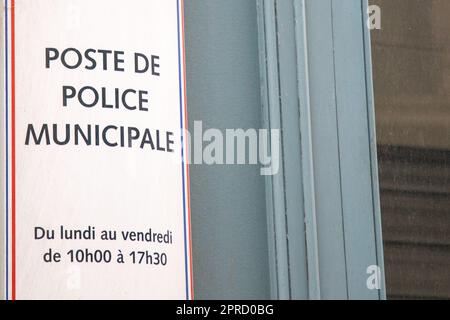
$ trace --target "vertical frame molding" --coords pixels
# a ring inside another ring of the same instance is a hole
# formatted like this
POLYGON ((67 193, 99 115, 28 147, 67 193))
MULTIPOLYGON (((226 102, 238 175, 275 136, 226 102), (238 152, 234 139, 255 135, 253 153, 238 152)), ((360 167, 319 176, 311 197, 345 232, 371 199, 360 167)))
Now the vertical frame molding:
POLYGON ((366 26, 367 0, 257 0, 259 33, 261 85, 263 124, 268 128, 281 130, 281 146, 280 173, 266 179, 267 212, 272 298, 283 299, 381 299, 385 297, 374 117, 369 31, 366 26), (381 267, 380 290, 372 290, 366 285, 369 278, 368 267, 375 265, 381 267))

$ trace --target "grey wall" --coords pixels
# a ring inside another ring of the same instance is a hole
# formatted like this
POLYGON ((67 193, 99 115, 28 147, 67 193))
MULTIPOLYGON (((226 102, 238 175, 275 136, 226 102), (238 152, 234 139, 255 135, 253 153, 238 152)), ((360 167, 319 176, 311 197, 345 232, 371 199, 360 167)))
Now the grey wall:
MULTIPOLYGON (((260 175, 258 166, 191 165, 191 192, 195 298, 221 298, 264 299, 270 297, 269 286, 269 265, 268 261, 264 178, 260 175)), ((202 120, 204 128, 261 128, 261 122, 258 55, 258 39, 256 1, 228 0, 187 0, 185 4, 185 14, 187 69, 187 91, 190 129, 192 134, 194 120, 202 120)))

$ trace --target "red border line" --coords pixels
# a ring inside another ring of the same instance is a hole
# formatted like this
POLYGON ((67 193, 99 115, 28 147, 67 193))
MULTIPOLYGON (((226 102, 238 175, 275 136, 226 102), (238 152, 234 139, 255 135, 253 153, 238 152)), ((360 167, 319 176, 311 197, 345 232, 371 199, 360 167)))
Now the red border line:
POLYGON ((12 219, 11 223, 12 233, 12 277, 12 300, 16 300, 16 174, 15 176, 16 168, 16 159, 15 126, 16 128, 15 119, 15 0, 11 0, 11 96, 11 139, 12 175, 12 219))
MULTIPOLYGON (((188 215, 187 219, 188 219, 189 246, 189 251, 190 283, 191 299, 194 299, 193 268, 192 249, 191 216, 190 191, 190 185, 189 164, 186 160, 186 183, 188 215)), ((186 131, 188 127, 187 99, 186 80, 186 65, 185 42, 185 30, 184 23, 185 25, 184 14, 184 0, 181 0, 181 14, 182 42, 183 64, 183 87, 184 95, 185 127, 184 125, 186 131)), ((189 159, 189 147, 187 139, 185 139, 185 155, 186 159, 189 159)))

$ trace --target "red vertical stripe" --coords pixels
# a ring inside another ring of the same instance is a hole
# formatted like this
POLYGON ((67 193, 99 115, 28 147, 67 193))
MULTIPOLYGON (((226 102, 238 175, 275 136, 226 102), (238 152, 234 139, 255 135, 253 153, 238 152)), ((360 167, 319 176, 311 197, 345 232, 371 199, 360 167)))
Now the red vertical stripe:
POLYGON ((11 96, 11 140, 12 183, 12 209, 11 230, 12 262, 12 300, 16 300, 16 173, 16 161, 15 157, 16 153, 15 132, 15 0, 11 0, 11 96))

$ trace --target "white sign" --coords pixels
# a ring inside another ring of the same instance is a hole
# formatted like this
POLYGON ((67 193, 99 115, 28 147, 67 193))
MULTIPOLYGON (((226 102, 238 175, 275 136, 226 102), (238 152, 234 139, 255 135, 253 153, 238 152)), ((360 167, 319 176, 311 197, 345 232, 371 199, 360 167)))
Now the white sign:
POLYGON ((183 34, 183 0, 6 0, 4 13, 5 55, 5 90, 3 114, 6 121, 2 144, 5 167, 5 214, 7 242, 5 260, 7 299, 192 299, 188 174, 186 162, 186 142, 181 137, 186 124, 183 34))

